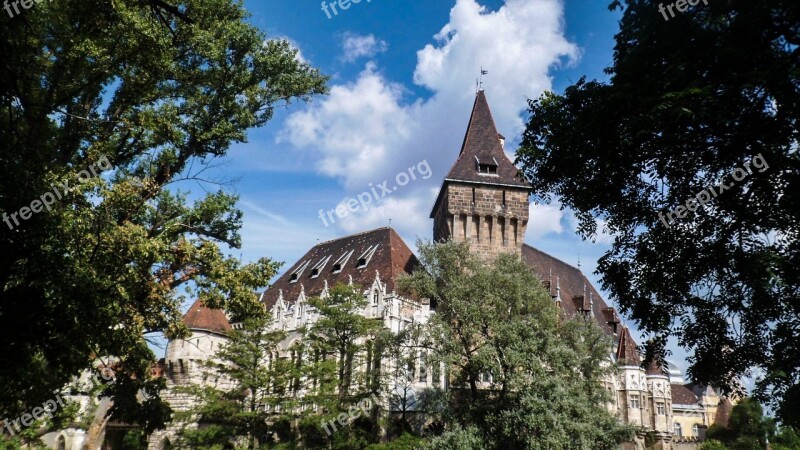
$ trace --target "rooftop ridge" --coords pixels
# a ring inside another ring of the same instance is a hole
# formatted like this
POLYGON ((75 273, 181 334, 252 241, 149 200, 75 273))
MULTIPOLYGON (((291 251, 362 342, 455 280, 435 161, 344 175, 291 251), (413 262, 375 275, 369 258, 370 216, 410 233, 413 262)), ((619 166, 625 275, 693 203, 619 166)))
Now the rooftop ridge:
POLYGON ((391 230, 397 232, 392 227, 388 226, 384 226, 370 230, 364 231, 357 233, 316 243, 315 245, 311 247, 312 249, 319 246, 332 243, 343 240, 347 239, 351 239, 356 237, 373 233, 384 230, 391 230))

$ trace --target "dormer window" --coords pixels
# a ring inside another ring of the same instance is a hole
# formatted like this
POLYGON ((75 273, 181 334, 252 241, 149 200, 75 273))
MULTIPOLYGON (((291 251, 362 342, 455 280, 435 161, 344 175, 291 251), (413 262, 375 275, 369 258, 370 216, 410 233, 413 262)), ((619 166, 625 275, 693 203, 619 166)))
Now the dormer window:
POLYGON ((356 267, 357 269, 361 269, 366 267, 371 258, 374 254, 378 247, 378 245, 374 245, 369 247, 361 254, 357 260, 356 267))
POLYGON ((497 171, 499 165, 496 159, 492 157, 491 160, 487 160, 481 161, 476 155, 475 158, 476 168, 479 175, 497 175, 497 171))
POLYGON ((326 256, 328 257, 324 257, 312 267, 309 277, 312 278, 317 278, 322 270, 331 258, 331 256, 326 256))
POLYGON ((497 174, 497 165, 491 164, 479 164, 479 173, 484 174, 497 174))
POLYGON ((347 262, 352 255, 354 251, 350 250, 351 251, 346 252, 335 261, 333 265, 332 272, 334 274, 340 273, 347 262))
POLYGON ((297 282, 297 281, 299 277, 298 273, 293 273, 290 278, 290 282, 297 282))

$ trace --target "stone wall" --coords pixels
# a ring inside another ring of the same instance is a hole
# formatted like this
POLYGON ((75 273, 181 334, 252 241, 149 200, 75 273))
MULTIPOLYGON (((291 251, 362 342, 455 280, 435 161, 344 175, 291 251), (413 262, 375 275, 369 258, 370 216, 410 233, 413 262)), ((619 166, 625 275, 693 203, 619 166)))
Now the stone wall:
POLYGON ((524 189, 510 187, 447 182, 444 188, 446 192, 435 214, 434 237, 437 241, 451 239, 457 242, 467 242, 475 253, 485 259, 490 259, 501 253, 510 252, 520 254, 527 226, 529 209, 528 192, 524 189))

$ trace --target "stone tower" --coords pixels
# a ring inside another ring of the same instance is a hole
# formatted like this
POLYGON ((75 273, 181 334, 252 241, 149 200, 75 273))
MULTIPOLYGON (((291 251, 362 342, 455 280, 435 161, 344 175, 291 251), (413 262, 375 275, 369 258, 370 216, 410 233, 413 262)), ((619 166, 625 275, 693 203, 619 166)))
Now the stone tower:
POLYGON ((515 252, 520 256, 529 214, 529 202, 530 186, 521 176, 517 167, 509 160, 504 151, 504 138, 498 133, 484 93, 480 90, 477 94, 464 140, 458 158, 445 179, 431 213, 434 223, 434 240, 438 242, 452 239, 457 242, 467 242, 472 250, 484 258, 489 259, 501 253, 515 252))

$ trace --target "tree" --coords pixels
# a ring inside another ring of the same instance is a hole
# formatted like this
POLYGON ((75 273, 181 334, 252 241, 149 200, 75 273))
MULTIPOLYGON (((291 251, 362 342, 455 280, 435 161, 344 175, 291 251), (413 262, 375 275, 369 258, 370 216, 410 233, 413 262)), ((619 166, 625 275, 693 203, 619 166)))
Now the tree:
MULTIPOLYGON (((322 415, 314 415, 313 420, 330 423, 344 414, 349 415, 363 401, 380 394, 382 390, 380 360, 385 339, 382 319, 366 317, 363 313, 369 303, 358 285, 338 284, 329 290, 329 296, 309 299, 309 304, 319 313, 318 320, 307 330, 306 338, 314 352, 312 377, 305 377, 307 383, 317 381, 317 386, 307 400, 321 407, 322 415), (371 354, 366 350, 372 346, 371 354)), ((370 417, 359 416, 347 422, 352 426, 333 425, 335 430, 324 428, 329 434, 326 440, 335 448, 361 448, 377 437, 375 421, 380 406, 371 401, 370 417)))
POLYGON ((440 439, 441 448, 450 448, 453 442, 471 441, 476 428, 485 441, 485 448, 547 449, 615 448, 622 442, 633 437, 632 429, 621 424, 606 408, 609 397, 602 382, 612 369, 608 357, 611 343, 591 319, 582 317, 570 320, 563 317, 542 283, 517 255, 505 254, 488 263, 483 262, 464 245, 450 242, 441 244, 419 244, 419 253, 422 267, 409 276, 400 278, 398 282, 401 291, 416 298, 428 298, 438 306, 430 322, 432 340, 440 359, 447 362, 450 375, 449 410, 442 416, 452 430, 440 439), (456 423, 466 431, 456 431, 456 423))
MULTIPOLYGON (((11 363, 0 365, 0 417, 14 417, 47 399, 98 356, 111 355, 120 358, 118 376, 142 384, 154 358, 145 337, 162 332, 172 339, 187 334, 181 320, 182 289, 188 285, 210 307, 221 307, 243 316, 260 308, 252 292, 272 277, 278 265, 266 259, 247 265, 225 254, 225 248, 239 248, 242 213, 235 207, 236 197, 206 183, 202 173, 234 143, 245 141, 247 130, 264 125, 272 116, 274 108, 324 92, 326 79, 297 57, 297 51, 285 40, 269 39, 250 24, 240 1, 212 0, 138 1, 67 0, 40 3, 12 18, 0 13, 0 45, 4 59, 0 71, 0 265, 0 360, 11 363), (183 188, 193 182, 213 188, 205 197, 197 196, 192 204, 183 188)), ((116 391, 123 383, 114 384, 115 407, 134 404, 130 396, 141 388, 116 391)))
POLYGON ((222 448, 229 443, 239 441, 246 449, 256 449, 266 444, 260 439, 270 431, 267 424, 271 417, 271 409, 283 399, 284 389, 291 378, 291 362, 283 358, 274 358, 278 353, 280 342, 286 337, 284 332, 267 331, 268 320, 262 315, 245 319, 241 328, 230 332, 229 341, 215 354, 214 358, 206 362, 205 384, 188 386, 179 389, 191 394, 198 400, 196 406, 178 414, 178 420, 187 423, 198 423, 202 425, 199 429, 184 426, 179 445, 194 449, 222 448))
POLYGON ((764 416, 762 406, 752 398, 745 398, 732 408, 730 419, 726 427, 715 424, 710 427, 707 433, 708 439, 718 442, 733 450, 759 450, 765 448, 767 440, 772 441, 776 433, 776 427, 773 419, 764 416))
POLYGON ((584 238, 594 239, 601 230, 614 235, 613 245, 598 262, 602 285, 642 330, 651 334, 653 347, 662 347, 671 336, 691 352, 689 374, 697 382, 736 391, 739 377, 758 367, 764 375, 758 385, 759 399, 779 405, 778 413, 785 422, 799 424, 800 376, 800 244, 800 155, 797 151, 800 134, 800 3, 790 0, 704 2, 672 17, 659 11, 659 1, 613 0, 610 9, 623 9, 609 82, 579 80, 561 95, 548 93, 530 103, 530 115, 517 158, 540 201, 559 199, 563 206, 574 210, 580 222, 579 231, 584 238))

